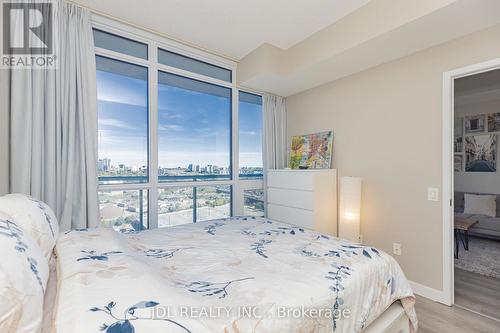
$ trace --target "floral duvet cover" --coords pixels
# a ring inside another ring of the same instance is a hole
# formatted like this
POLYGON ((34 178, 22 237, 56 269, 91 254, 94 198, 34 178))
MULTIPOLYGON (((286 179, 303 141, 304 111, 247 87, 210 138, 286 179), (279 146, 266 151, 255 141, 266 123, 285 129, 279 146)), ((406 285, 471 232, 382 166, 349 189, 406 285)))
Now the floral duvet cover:
POLYGON ((57 333, 84 333, 95 332, 118 333, 182 332, 242 332, 330 332, 349 333, 362 331, 394 302, 400 300, 411 322, 411 331, 416 330, 417 321, 414 309, 414 296, 401 269, 392 257, 375 248, 355 244, 306 229, 259 218, 247 217, 235 217, 167 228, 124 234, 105 228, 75 230, 60 236, 56 247, 58 258, 58 299, 54 326, 57 333))

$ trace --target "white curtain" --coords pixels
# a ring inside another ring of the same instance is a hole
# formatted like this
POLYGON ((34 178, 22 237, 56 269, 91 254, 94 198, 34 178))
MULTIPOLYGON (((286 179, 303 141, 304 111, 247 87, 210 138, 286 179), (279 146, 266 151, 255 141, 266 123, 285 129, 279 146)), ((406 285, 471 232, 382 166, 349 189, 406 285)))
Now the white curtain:
POLYGON ((286 128, 287 124, 286 111, 286 100, 285 98, 273 95, 265 94, 263 98, 263 111, 264 115, 263 119, 264 123, 264 153, 266 169, 281 169, 287 167, 286 158, 286 154, 287 150, 286 145, 286 128))
POLYGON ((60 1, 54 7, 55 53, 59 61, 57 69, 12 69, 11 74, 10 104, 11 122, 11 146, 10 191, 29 194, 46 202, 53 208, 60 222, 61 230, 98 225, 97 178, 97 137, 96 72, 93 40, 89 12, 78 6, 60 1))

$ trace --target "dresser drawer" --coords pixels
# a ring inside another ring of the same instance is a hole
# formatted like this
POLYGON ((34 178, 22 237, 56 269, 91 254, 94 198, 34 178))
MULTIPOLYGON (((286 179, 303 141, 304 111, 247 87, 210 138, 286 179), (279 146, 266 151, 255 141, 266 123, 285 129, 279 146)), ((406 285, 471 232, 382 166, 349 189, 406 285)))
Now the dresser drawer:
POLYGON ((302 227, 310 228, 314 228, 314 217, 312 211, 282 206, 270 203, 268 206, 268 211, 267 211, 269 219, 294 225, 302 227))
POLYGON ((302 191, 298 190, 286 189, 274 188, 268 187, 267 198, 269 203, 284 206, 312 210, 314 209, 314 197, 313 192, 309 191, 302 191))
POLYGON ((268 187, 290 189, 304 190, 311 191, 314 189, 314 174, 311 172, 284 171, 283 171, 269 171, 268 174, 267 181, 268 187))

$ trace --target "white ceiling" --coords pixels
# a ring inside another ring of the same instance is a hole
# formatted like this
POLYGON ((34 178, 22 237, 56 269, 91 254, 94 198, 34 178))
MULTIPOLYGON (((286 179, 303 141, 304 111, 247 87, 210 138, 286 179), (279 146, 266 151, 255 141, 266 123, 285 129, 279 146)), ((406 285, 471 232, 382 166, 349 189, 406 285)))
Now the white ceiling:
POLYGON ((232 58, 238 60, 265 42, 281 48, 286 49, 324 28, 369 2, 371 0, 161 0, 73 0, 73 1, 128 22, 148 28, 232 58))

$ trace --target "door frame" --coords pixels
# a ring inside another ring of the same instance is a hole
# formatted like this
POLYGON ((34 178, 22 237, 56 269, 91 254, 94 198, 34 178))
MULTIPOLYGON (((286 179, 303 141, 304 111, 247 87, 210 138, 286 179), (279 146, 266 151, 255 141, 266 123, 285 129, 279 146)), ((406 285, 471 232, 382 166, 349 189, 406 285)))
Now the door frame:
POLYGON ((443 95, 442 118, 443 126, 442 149, 443 153, 442 168, 442 201, 443 223, 443 293, 442 302, 450 306, 454 304, 454 239, 453 222, 454 204, 453 200, 454 186, 454 176, 453 165, 454 151, 453 147, 454 133, 454 80, 460 78, 494 70, 500 69, 500 57, 492 60, 456 69, 443 73, 443 95))

